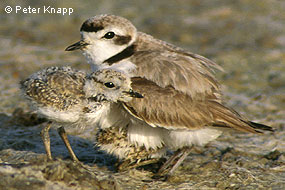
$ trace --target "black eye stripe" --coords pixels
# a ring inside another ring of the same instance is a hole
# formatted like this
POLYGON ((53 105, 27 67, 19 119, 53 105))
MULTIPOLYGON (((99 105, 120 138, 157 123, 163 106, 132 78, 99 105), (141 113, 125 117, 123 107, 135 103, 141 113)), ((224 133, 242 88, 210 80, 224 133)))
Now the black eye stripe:
POLYGON ((128 36, 121 36, 117 35, 116 39, 114 39, 114 43, 117 45, 121 45, 128 44, 131 40, 131 36, 127 35, 128 36))

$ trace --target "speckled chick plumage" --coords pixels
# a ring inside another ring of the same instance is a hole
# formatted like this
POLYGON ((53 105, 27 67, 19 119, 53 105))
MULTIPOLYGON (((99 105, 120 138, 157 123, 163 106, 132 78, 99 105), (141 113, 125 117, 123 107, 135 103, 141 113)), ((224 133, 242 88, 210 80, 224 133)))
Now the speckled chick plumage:
POLYGON ((129 141, 128 136, 128 127, 120 128, 116 126, 115 126, 108 128, 99 130, 96 136, 96 146, 100 147, 100 149, 110 154, 116 155, 122 163, 118 166, 118 170, 125 170, 131 167, 139 164, 144 165, 143 162, 153 158, 154 162, 156 159, 155 154, 159 155, 166 150, 162 149, 151 149, 153 148, 147 149, 142 146, 135 146, 135 144, 131 144, 129 141))
POLYGON ((83 91, 83 87, 85 83, 86 73, 79 71, 73 69, 69 67, 50 67, 32 75, 27 79, 21 83, 21 87, 25 94, 28 99, 35 103, 40 107, 43 106, 52 107, 60 111, 65 111, 78 104, 86 97, 83 91))
POLYGON ((75 124, 78 128, 84 128, 88 125, 95 125, 101 116, 103 108, 109 106, 110 102, 125 101, 130 101, 131 99, 130 95, 125 92, 131 91, 130 83, 130 79, 122 73, 113 70, 105 69, 88 74, 82 71, 75 70, 70 67, 50 67, 33 74, 27 79, 21 82, 21 88, 24 95, 29 101, 34 109, 41 115, 49 119, 49 120, 61 123, 75 124))

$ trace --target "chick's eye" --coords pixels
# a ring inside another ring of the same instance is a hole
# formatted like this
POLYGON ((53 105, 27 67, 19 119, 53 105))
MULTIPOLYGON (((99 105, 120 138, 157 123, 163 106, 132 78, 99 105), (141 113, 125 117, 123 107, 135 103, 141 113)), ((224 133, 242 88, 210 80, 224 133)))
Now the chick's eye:
POLYGON ((115 35, 115 33, 113 32, 107 32, 104 36, 104 38, 108 39, 112 39, 115 35))
POLYGON ((104 83, 105 86, 109 88, 112 88, 116 86, 111 82, 106 82, 108 83, 104 83))

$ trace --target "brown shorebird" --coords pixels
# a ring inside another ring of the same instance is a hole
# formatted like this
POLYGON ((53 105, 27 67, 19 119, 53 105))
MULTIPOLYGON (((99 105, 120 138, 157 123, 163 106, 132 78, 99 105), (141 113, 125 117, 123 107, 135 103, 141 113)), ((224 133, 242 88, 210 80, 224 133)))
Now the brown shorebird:
MULTIPOLYGON (((141 32, 137 31, 136 27, 127 19, 112 15, 100 15, 87 19, 80 28, 81 37, 80 41, 66 48, 66 52, 81 49, 87 60, 94 70, 109 68, 117 69, 129 74, 132 78, 132 88, 143 95, 143 99, 135 99, 123 104, 125 109, 120 106, 113 106, 109 117, 104 118, 101 128, 105 129, 114 125, 119 117, 123 123, 128 123, 127 134, 130 146, 143 147, 150 152, 148 157, 161 157, 165 151, 159 151, 159 155, 156 150, 177 150, 174 154, 161 168, 158 173, 167 172, 171 174, 187 156, 192 146, 202 146, 215 139, 221 134, 224 129, 231 129, 251 133, 260 133, 264 130, 272 131, 271 127, 250 121, 222 103, 221 97, 220 86, 214 75, 214 70, 223 70, 220 66, 205 57, 195 54, 141 32)), ((117 151, 113 151, 115 155, 128 157, 126 153, 122 154, 117 151)))

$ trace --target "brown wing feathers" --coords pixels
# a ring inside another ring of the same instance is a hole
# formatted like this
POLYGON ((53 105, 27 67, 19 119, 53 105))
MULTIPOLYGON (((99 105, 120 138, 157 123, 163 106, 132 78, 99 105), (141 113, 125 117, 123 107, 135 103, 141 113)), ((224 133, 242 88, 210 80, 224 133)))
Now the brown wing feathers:
POLYGON ((144 98, 140 99, 133 99, 132 101, 125 104, 126 108, 135 116, 144 120, 150 124, 171 129, 198 129, 207 126, 230 128, 233 128, 240 131, 255 133, 260 133, 259 129, 262 130, 272 130, 270 127, 245 120, 234 111, 221 104, 214 95, 206 97, 198 97, 195 99, 185 94, 175 90, 173 87, 169 86, 162 88, 155 84, 155 83, 143 78, 135 77, 132 80, 132 88, 139 93, 143 94, 144 98), (155 99, 155 97, 159 97, 159 99, 155 99))

